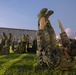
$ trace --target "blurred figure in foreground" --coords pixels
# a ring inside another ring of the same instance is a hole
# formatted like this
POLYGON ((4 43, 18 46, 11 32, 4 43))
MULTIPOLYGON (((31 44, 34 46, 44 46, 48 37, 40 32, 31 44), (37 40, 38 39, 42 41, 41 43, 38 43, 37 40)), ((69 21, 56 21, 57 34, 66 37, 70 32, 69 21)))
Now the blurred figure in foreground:
POLYGON ((75 50, 76 52, 76 47, 75 44, 76 42, 75 42, 70 43, 70 41, 66 33, 65 32, 63 27, 60 21, 58 19, 58 23, 61 30, 61 34, 60 34, 63 46, 60 48, 58 47, 56 39, 56 35, 54 30, 52 26, 51 25, 50 21, 48 19, 54 12, 51 10, 47 11, 49 10, 47 8, 43 8, 39 13, 37 16, 38 18, 38 24, 37 39, 37 53, 38 65, 43 66, 48 66, 50 68, 54 69, 56 68, 69 69, 69 67, 71 68, 75 65, 75 61, 74 59, 76 58, 74 58, 76 55, 76 53, 74 55, 75 50), (74 47, 74 51, 73 49, 74 47), (65 60, 66 59, 68 60, 65 60))

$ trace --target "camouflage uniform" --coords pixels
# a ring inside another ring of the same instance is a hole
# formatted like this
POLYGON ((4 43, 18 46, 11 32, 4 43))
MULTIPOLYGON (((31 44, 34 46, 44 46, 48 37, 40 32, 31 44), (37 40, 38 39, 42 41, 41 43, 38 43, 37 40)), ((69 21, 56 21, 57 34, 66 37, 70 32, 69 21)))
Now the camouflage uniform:
POLYGON ((69 49, 67 51, 70 56, 76 56, 76 40, 73 40, 71 43, 70 41, 66 33, 67 32, 64 32, 60 34, 61 39, 62 41, 63 47, 69 49))
POLYGON ((3 34, 0 46, 0 51, 1 49, 0 54, 8 54, 9 52, 9 47, 10 46, 6 45, 6 42, 7 38, 5 33, 3 31, 2 35, 3 34))
POLYGON ((49 20, 48 20, 49 16, 54 12, 52 11, 48 11, 47 13, 47 8, 43 8, 38 15, 38 20, 39 18, 38 24, 37 39, 37 54, 38 64, 41 65, 46 65, 50 68, 56 68, 60 66, 60 67, 69 69, 69 67, 73 67, 73 63, 76 63, 74 62, 70 64, 69 62, 69 65, 68 64, 68 61, 65 60, 64 53, 65 48, 67 47, 68 51, 68 53, 70 56, 74 55, 75 57, 76 54, 74 52, 76 51, 75 49, 76 49, 76 44, 75 40, 72 44, 70 41, 66 33, 64 32, 63 32, 60 34, 63 46, 61 47, 59 47, 57 46, 56 35, 53 28, 52 27, 49 20), (39 29, 40 23, 40 19, 41 17, 45 17, 45 18, 47 21, 46 25, 45 25, 44 29, 39 29), (72 50, 74 46, 74 50, 72 51, 72 50), (66 64, 65 64, 64 62, 66 62, 66 64), (67 63, 68 66, 67 66, 66 65, 67 63), (72 52, 73 52, 73 53, 69 53, 72 52), (63 63, 64 65, 62 65, 63 63))
POLYGON ((21 43, 24 49, 24 52, 26 52, 26 47, 27 37, 24 35, 23 34, 21 41, 21 43))
POLYGON ((10 50, 10 46, 12 45, 12 35, 13 34, 9 33, 7 38, 5 42, 5 48, 7 52, 8 50, 8 54, 10 50))
POLYGON ((63 47, 67 47, 70 43, 70 41, 66 33, 64 32, 60 34, 61 39, 62 41, 63 47))
POLYGON ((25 35, 23 35, 21 39, 18 40, 18 43, 17 43, 14 41, 13 40, 12 48, 15 53, 24 53, 26 50, 26 43, 27 39, 25 35))
POLYGON ((5 47, 5 42, 7 38, 5 33, 3 31, 2 35, 2 39, 0 41, 0 49, 1 51, 4 45, 5 47))
POLYGON ((29 35, 26 36, 27 40, 26 39, 27 50, 29 47, 29 42, 30 38, 29 35))
POLYGON ((59 66, 55 69, 65 70, 69 70, 73 69, 74 65, 75 67, 76 62, 76 58, 74 58, 76 55, 75 51, 76 53, 76 48, 75 44, 76 46, 76 42, 74 43, 75 42, 70 42, 70 41, 66 33, 67 32, 62 32, 60 35, 62 43, 63 46, 59 47, 59 51, 61 56, 61 60, 59 66), (65 50, 66 52, 70 57, 69 60, 67 57, 65 53, 65 50), (75 47, 71 48, 71 46, 73 46, 74 44, 75 47), (67 49, 68 50, 66 50, 66 49, 67 49))
POLYGON ((11 38, 12 38, 11 32, 10 34, 9 32, 8 37, 6 40, 5 45, 11 46, 12 42, 11 38))
POLYGON ((11 44, 11 33, 9 33, 7 40, 6 38, 5 44, 3 48, 3 51, 4 49, 6 53, 9 53, 10 48, 11 44))
POLYGON ((18 44, 14 44, 14 42, 12 46, 14 53, 24 53, 24 46, 22 42, 20 41, 22 40, 18 40, 18 44))
MULTIPOLYGON (((48 19, 51 14, 53 14, 53 11, 48 11, 47 13, 47 8, 43 8, 38 15, 38 19, 39 19, 38 24, 37 39, 37 54, 38 64, 41 65, 46 65, 50 68, 55 68, 59 66, 60 62, 61 60, 62 62, 61 58, 65 59, 64 58, 64 54, 63 56, 64 52, 63 52, 66 46, 67 47, 69 44, 70 46, 71 47, 72 44, 70 44, 70 41, 66 33, 64 32, 60 34, 63 46, 62 48, 58 47, 57 44, 56 39, 56 35, 53 28, 52 27, 49 20, 48 19), (43 30, 41 29, 39 29, 40 24, 39 23, 40 23, 40 19, 41 17, 45 17, 45 18, 47 21, 46 25, 45 25, 43 30), (59 52, 60 50, 60 54, 59 52)), ((71 49, 71 48, 68 48, 68 53, 71 49)))
MULTIPOLYGON (((60 56, 58 52, 57 51, 57 46, 56 39, 56 35, 51 25, 49 20, 48 19, 48 18, 52 13, 53 15, 53 11, 51 11, 49 12, 48 10, 47 14, 45 14, 47 10, 46 8, 43 8, 38 15, 39 15, 38 18, 40 21, 40 18, 44 16, 47 21, 48 21, 46 25, 44 28, 44 30, 42 30, 38 29, 37 33, 37 52, 38 64, 41 65, 46 65, 50 68, 51 66, 52 68, 57 67, 60 61, 60 56)), ((38 22, 38 27, 39 29, 39 20, 38 22)))

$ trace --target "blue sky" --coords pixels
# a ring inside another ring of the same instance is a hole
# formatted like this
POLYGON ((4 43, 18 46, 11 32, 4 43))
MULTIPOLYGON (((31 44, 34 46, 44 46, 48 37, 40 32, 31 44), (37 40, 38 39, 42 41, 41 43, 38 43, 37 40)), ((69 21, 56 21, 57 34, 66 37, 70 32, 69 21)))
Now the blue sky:
POLYGON ((65 29, 69 35, 72 34, 72 37, 75 37, 76 31, 76 0, 0 0, 0 27, 14 28, 25 29, 37 30, 38 26, 37 27, 38 23, 38 20, 37 15, 42 8, 48 8, 48 10, 53 10, 54 12, 54 14, 48 19, 50 20, 53 27, 57 35, 58 34, 60 33, 60 29, 59 29, 57 20, 59 19, 63 25, 65 29))

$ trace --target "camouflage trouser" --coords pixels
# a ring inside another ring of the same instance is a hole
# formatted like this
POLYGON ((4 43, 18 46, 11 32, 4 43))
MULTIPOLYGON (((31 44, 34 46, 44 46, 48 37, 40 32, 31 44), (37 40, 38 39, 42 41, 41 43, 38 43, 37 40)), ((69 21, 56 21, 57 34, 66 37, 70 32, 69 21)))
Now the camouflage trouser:
POLYGON ((60 35, 62 42, 63 46, 65 47, 69 45, 70 43, 70 41, 66 33, 67 32, 64 32, 60 34, 60 35))
POLYGON ((38 64, 44 65, 43 64, 43 55, 42 54, 44 46, 45 48, 44 44, 44 40, 45 42, 44 37, 44 33, 43 35, 44 31, 43 30, 39 30, 38 32, 37 30, 37 52, 38 64))
POLYGON ((56 67, 58 65, 60 58, 59 59, 59 54, 56 49, 57 48, 56 45, 57 45, 56 41, 56 37, 55 33, 53 29, 50 25, 51 24, 47 24, 44 30, 38 30, 37 33, 37 49, 38 47, 37 52, 38 64, 40 65, 44 65, 45 64, 49 67, 56 67))
POLYGON ((24 50, 23 49, 24 52, 23 53, 27 52, 26 51, 26 42, 22 42, 22 46, 24 50))

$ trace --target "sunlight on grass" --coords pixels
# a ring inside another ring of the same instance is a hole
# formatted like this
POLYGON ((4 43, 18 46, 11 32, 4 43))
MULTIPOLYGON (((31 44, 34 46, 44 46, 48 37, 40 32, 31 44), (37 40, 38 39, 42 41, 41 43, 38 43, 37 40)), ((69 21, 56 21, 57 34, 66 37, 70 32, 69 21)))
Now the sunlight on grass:
POLYGON ((76 75, 76 65, 75 68, 72 70, 68 71, 64 71, 58 70, 48 69, 48 68, 43 66, 39 66, 37 65, 37 61, 36 54, 31 53, 19 54, 9 53, 11 54, 5 55, 0 55, 0 75, 76 75))
POLYGON ((23 54, 18 57, 14 59, 10 60, 5 63, 1 65, 0 70, 0 75, 4 75, 5 71, 14 63, 18 61, 23 58, 23 57, 27 55, 28 54, 23 54))
POLYGON ((0 55, 0 59, 6 57, 6 55, 0 55))

